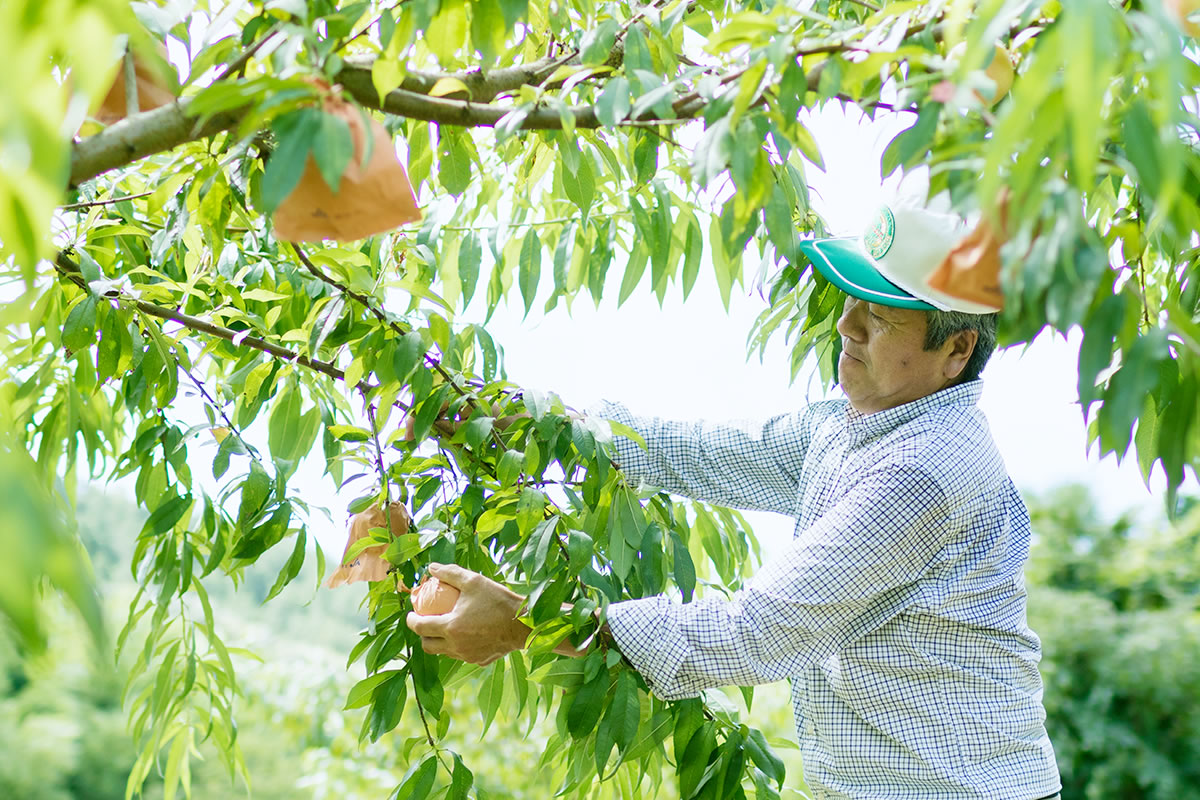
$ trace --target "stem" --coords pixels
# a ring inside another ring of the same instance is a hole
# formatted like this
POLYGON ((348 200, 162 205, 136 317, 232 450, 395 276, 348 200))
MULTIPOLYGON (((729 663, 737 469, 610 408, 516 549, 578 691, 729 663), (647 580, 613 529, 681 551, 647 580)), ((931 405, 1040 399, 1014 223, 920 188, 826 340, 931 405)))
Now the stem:
POLYGON ((135 63, 132 50, 127 46, 123 59, 123 77, 126 96, 126 117, 131 117, 139 113, 140 109, 139 105, 135 63))
POLYGON ((74 203, 60 206, 60 210, 74 210, 118 203, 127 200, 138 199, 152 195, 155 191, 148 191, 137 194, 113 197, 102 200, 91 201, 74 203))
POLYGON ((367 415, 371 427, 372 439, 374 444, 376 460, 376 466, 384 493, 385 503, 385 514, 386 524, 389 534, 394 536, 391 526, 391 519, 390 506, 391 502, 390 485, 384 465, 374 405, 369 403, 364 392, 363 397, 367 415))
POLYGON ((266 35, 257 40, 234 61, 229 64, 214 81, 214 83, 224 81, 236 74, 240 77, 249 61, 265 44, 277 34, 278 22, 271 27, 266 35))
POLYGON ((436 750, 437 746, 429 726, 419 695, 415 676, 410 667, 409 671, 414 687, 414 697, 426 736, 427 741, 430 747, 436 750))
POLYGON ((229 418, 224 410, 207 391, 205 385, 186 367, 176 359, 178 368, 188 377, 201 394, 205 400, 221 417, 230 431, 242 445, 250 456, 261 464, 261 460, 254 449, 249 446, 234 423, 229 418))

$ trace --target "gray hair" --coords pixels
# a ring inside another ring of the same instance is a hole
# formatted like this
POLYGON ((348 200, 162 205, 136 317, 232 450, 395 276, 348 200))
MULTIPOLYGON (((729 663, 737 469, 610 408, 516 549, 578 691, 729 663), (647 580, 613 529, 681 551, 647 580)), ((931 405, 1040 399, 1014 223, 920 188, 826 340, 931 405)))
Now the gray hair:
POLYGON ((927 329, 924 344, 925 351, 939 349, 954 334, 967 330, 977 331, 978 338, 971 356, 955 384, 961 384, 978 378, 996 347, 998 313, 984 314, 976 314, 954 311, 928 310, 926 314, 927 320, 927 329))

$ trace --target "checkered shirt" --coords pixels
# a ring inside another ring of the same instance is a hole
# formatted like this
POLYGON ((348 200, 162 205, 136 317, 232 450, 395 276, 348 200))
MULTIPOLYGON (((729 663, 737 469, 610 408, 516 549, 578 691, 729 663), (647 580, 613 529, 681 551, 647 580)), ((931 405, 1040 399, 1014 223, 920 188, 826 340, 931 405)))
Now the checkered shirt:
POLYGON ((1027 624, 1023 570, 1030 540, 1029 516, 998 454, 978 402, 981 385, 977 380, 886 411, 863 416, 842 400, 818 402, 801 412, 772 417, 759 426, 672 422, 634 416, 621 404, 603 403, 591 415, 624 423, 643 435, 648 449, 616 436, 617 460, 629 479, 713 503, 783 513, 796 518, 794 538, 787 550, 764 565, 732 599, 706 598, 683 604, 663 596, 612 604, 607 618, 617 645, 663 699, 685 698, 717 685, 754 685, 789 678, 807 785, 818 798, 1035 800, 1060 791, 1059 773, 1044 725, 1039 640, 1027 624))

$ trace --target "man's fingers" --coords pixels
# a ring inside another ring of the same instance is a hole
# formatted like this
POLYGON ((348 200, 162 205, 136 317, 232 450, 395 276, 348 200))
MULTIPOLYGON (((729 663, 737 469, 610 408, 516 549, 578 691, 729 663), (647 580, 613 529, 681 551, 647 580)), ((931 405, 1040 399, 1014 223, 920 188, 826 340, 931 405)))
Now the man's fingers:
POLYGON ((425 653, 432 655, 443 655, 447 654, 446 649, 446 639, 435 637, 421 637, 421 645, 425 653))
POLYGON ((406 621, 409 629, 423 638, 431 637, 444 638, 445 630, 445 615, 420 615, 414 611, 407 614, 406 621))
POLYGON ((428 568, 429 572, 440 581, 461 590, 475 573, 456 564, 445 564, 431 563, 428 568))

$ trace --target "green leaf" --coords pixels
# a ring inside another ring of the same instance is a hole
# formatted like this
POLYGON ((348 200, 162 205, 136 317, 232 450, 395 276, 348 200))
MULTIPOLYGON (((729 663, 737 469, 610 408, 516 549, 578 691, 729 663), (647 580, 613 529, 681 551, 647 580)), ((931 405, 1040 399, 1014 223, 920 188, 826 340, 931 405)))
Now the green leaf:
POLYGON ((425 354, 424 340, 418 331, 411 331, 394 342, 392 356, 392 364, 395 374, 395 379, 404 384, 425 354))
POLYGON ((93 295, 89 294, 71 308, 63 325, 62 334, 62 345, 72 351, 78 351, 90 346, 95 340, 97 321, 97 298, 93 295))
POLYGON ((581 739, 590 735, 599 721, 604 708, 604 700, 612 684, 612 680, 607 670, 603 670, 591 680, 580 687, 571 700, 566 719, 568 731, 574 738, 581 739))
POLYGON ((438 158, 439 180, 446 191, 455 196, 461 195, 470 184, 472 171, 472 157, 465 140, 466 135, 451 127, 444 126, 440 128, 438 158))
POLYGON ((427 797, 434 784, 437 768, 437 755, 431 755, 418 765, 398 789, 395 797, 399 800, 422 800, 427 797))
POLYGON ((594 196, 594 176, 590 156, 584 152, 579 159, 578 168, 573 171, 563 168, 561 177, 564 191, 567 196, 580 210, 585 218, 592 205, 594 196))
POLYGON ((772 779, 782 788, 785 779, 786 771, 785 764, 771 749, 761 731, 757 729, 751 729, 744 742, 744 746, 754 764, 772 779))
POLYGON ((619 26, 616 20, 609 18, 603 20, 594 28, 584 33, 580 41, 580 54, 581 62, 586 65, 599 65, 605 63, 612 51, 619 26))
POLYGON ((396 675, 403 682, 404 678, 400 670, 388 670, 371 675, 361 680, 350 689, 343 710, 350 710, 363 707, 369 704, 377 686, 396 675))
POLYGON ((677 756, 680 796, 688 799, 694 795, 707 768, 711 754, 716 747, 715 727, 713 722, 705 720, 690 738, 681 758, 677 756))
POLYGON ((325 182, 335 194, 339 191, 341 179, 353 155, 354 147, 349 126, 346 120, 332 114, 321 112, 319 124, 312 139, 311 148, 312 155, 325 182))
POLYGON ((501 457, 497 465, 497 476, 503 486, 512 486, 520 475, 523 464, 524 454, 512 449, 507 449, 501 457))
POLYGON ((257 461, 252 461, 250 465, 250 474, 243 483, 241 489, 241 499, 238 516, 239 523, 243 524, 256 516, 262 508, 270 494, 271 481, 265 470, 261 467, 257 461))
POLYGON ((1157 129, 1151 118, 1144 102, 1136 98, 1130 105, 1122 122, 1122 132, 1125 148, 1125 153, 1137 171, 1138 182, 1144 196, 1152 200, 1157 198, 1162 188, 1164 170, 1159 162, 1160 140, 1157 129))
POLYGON ((799 110, 804 104, 807 88, 807 77, 798 58, 791 58, 784 69, 779 82, 778 101, 780 112, 786 121, 796 120, 799 110))
POLYGON ((484 736, 492 723, 504 696, 504 659, 498 659, 492 663, 489 669, 489 675, 483 681, 480 687, 478 699, 481 714, 484 720, 484 724, 480 736, 484 736))
POLYGON ((290 384, 275 402, 270 417, 268 443, 272 452, 277 458, 290 459, 293 446, 298 434, 301 413, 302 399, 299 391, 290 384))
POLYGON ((451 784, 447 796, 447 800, 467 800, 469 791, 473 784, 473 774, 464 764, 461 758, 457 753, 452 753, 454 762, 451 774, 451 784))
POLYGON ((696 585, 696 570, 689 551, 676 531, 671 531, 673 570, 673 580, 681 591, 683 603, 691 602, 696 585))
POLYGON ((297 185, 303 173, 312 144, 322 127, 323 112, 310 108, 285 113, 277 118, 272 126, 276 139, 276 145, 267 161, 261 184, 261 199, 264 213, 271 214, 297 185))
POLYGON ((531 309, 536 295, 540 276, 541 246, 540 240, 535 230, 531 227, 525 235, 520 251, 519 260, 519 283, 526 316, 531 309))
POLYGON ((917 121, 895 137, 885 150, 881 159, 881 176, 885 178, 889 176, 899 167, 910 167, 927 152, 933 140, 942 108, 942 103, 929 103, 920 110, 917 121))
POLYGON ((366 429, 354 426, 346 425, 333 425, 328 427, 328 432, 340 441, 357 442, 368 441, 371 437, 371 433, 366 429))
POLYGON ((572 529, 568 532, 568 541, 567 545, 568 557, 572 571, 577 573, 591 564, 595 548, 593 539, 583 531, 572 529))
POLYGON ((295 546, 288 560, 278 574, 275 582, 263 601, 263 605, 279 594, 285 586, 297 577, 303 565, 307 540, 306 530, 302 528, 297 532, 295 546))
POLYGON ((173 528, 190 508, 192 504, 192 497, 190 493, 182 496, 176 496, 155 508, 143 526, 140 536, 156 536, 173 528))
POLYGON ((604 88, 595 103, 597 119, 606 127, 616 127, 628 114, 632 107, 631 92, 628 80, 623 77, 617 77, 607 82, 604 88))

